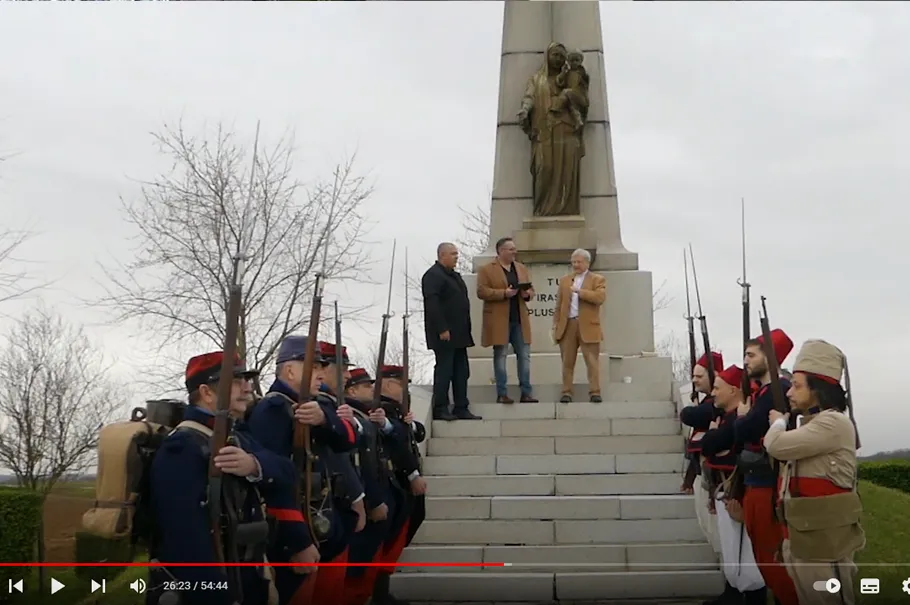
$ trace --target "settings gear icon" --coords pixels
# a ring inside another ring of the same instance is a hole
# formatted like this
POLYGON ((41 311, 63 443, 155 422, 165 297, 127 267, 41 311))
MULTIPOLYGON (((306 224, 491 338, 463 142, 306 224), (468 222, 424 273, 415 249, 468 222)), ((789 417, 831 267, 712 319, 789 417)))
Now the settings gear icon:
POLYGON ((904 593, 910 594, 910 578, 906 578, 902 583, 902 589, 904 593))

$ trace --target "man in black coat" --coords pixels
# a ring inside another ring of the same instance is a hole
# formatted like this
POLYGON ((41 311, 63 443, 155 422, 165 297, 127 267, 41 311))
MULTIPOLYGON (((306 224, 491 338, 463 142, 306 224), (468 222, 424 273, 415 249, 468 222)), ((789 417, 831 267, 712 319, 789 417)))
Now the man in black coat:
POLYGON ((458 258, 458 249, 453 243, 443 242, 437 248, 437 262, 422 276, 422 292, 424 304, 425 326, 427 347, 435 353, 433 395, 433 418, 438 420, 477 419, 481 417, 470 412, 467 394, 467 382, 469 375, 467 348, 474 346, 471 330, 470 303, 467 288, 461 276, 455 269, 458 258), (450 384, 454 401, 453 409, 449 411, 449 394, 450 384))

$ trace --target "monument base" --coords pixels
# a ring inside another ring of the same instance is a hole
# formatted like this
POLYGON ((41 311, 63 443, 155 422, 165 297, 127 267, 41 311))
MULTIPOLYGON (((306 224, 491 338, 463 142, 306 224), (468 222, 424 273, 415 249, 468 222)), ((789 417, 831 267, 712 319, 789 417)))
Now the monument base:
POLYGON ((547 263, 564 263, 576 249, 586 249, 594 259, 596 255, 597 237, 593 230, 586 228, 584 217, 579 215, 570 216, 536 217, 523 219, 523 228, 513 234, 514 243, 521 252, 521 257, 526 264, 547 263))
MULTIPOLYGON (((632 357, 654 351, 653 292, 651 272, 642 271, 597 271, 606 278, 606 299, 601 308, 600 318, 604 337, 601 348, 602 354, 632 357)), ((528 267, 534 290, 534 297, 528 304, 530 313, 532 346, 533 353, 559 353, 559 347, 550 340, 557 295, 558 279, 571 272, 566 254, 563 264, 533 264, 528 267)), ((471 301, 471 317, 477 346, 469 350, 469 357, 490 359, 493 349, 480 347, 480 337, 483 318, 483 303, 476 295, 476 274, 463 275, 471 301)), ((478 384, 472 374, 470 384, 478 384)))

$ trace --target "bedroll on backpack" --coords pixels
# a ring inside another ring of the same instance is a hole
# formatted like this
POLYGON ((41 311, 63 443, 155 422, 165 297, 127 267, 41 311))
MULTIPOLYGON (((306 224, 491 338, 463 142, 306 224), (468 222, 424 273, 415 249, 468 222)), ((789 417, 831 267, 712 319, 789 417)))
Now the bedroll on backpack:
MULTIPOLYGON (((133 561, 140 547, 147 547, 153 533, 153 526, 149 508, 149 473, 154 456, 163 441, 182 419, 185 403, 174 400, 147 401, 148 408, 135 408, 130 420, 104 426, 99 433, 97 452, 97 471, 94 503, 82 517, 82 530, 75 534, 75 556, 78 563, 123 563, 133 561)), ((96 578, 100 575, 113 578, 121 569, 114 568, 77 568, 77 572, 84 569, 87 576, 96 578)))

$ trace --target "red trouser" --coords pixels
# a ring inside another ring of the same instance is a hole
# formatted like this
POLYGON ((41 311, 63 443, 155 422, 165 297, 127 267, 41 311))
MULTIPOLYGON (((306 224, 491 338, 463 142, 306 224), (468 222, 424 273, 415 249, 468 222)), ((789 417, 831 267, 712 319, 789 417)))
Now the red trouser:
MULTIPOLYGON (((338 605, 339 599, 337 596, 344 593, 344 587, 346 570, 346 566, 321 567, 315 579, 315 584, 313 588, 312 605, 338 605)), ((348 553, 347 549, 330 561, 325 561, 340 564, 347 563, 348 553)))
POLYGON ((363 605, 371 596, 378 573, 393 574, 396 568, 395 564, 400 557, 406 543, 409 524, 406 520, 396 536, 386 541, 377 551, 371 563, 384 565, 367 567, 361 576, 351 577, 346 578, 344 605, 363 605))
POLYGON ((308 574, 300 584, 296 591, 287 605, 311 605, 313 601, 313 594, 317 576, 319 572, 318 567, 308 574))
POLYGON ((771 499, 774 488, 766 487, 754 487, 748 486, 745 491, 743 502, 744 522, 745 528, 752 543, 754 556, 766 584, 782 605, 800 605, 792 580, 783 564, 775 560, 783 539, 783 527, 775 518, 771 499))

